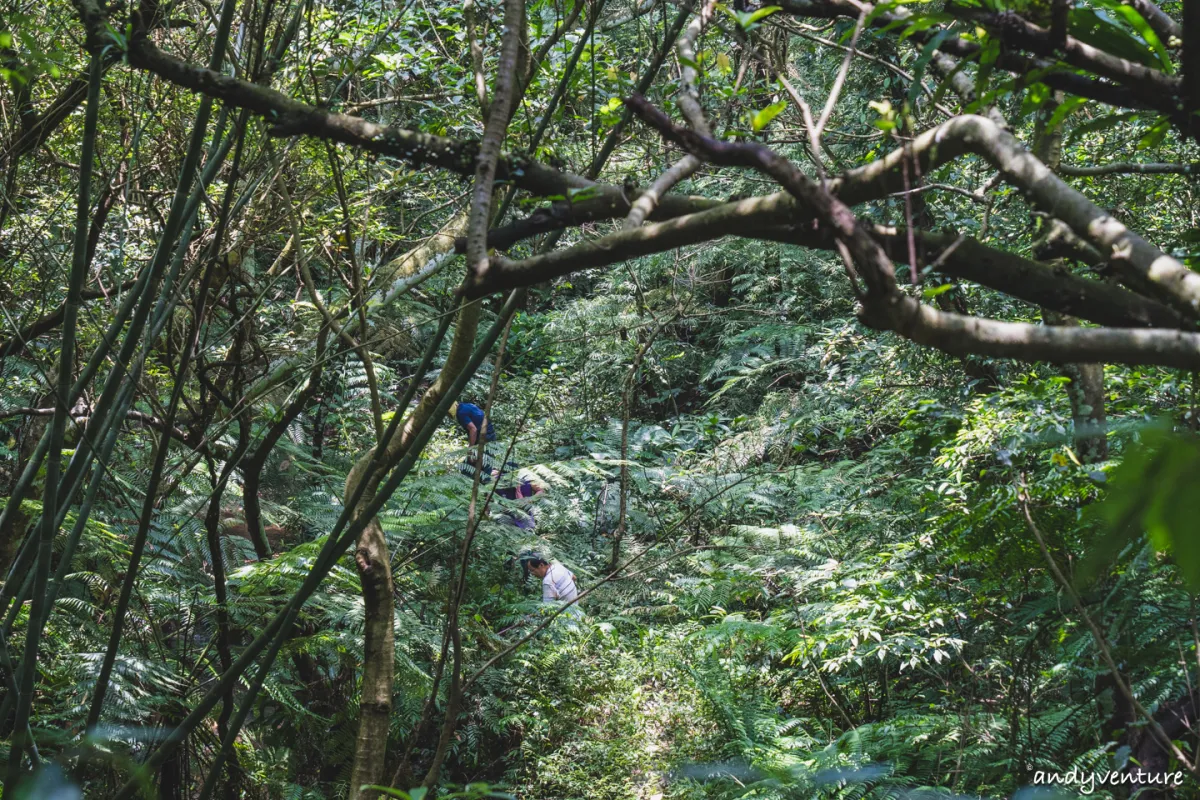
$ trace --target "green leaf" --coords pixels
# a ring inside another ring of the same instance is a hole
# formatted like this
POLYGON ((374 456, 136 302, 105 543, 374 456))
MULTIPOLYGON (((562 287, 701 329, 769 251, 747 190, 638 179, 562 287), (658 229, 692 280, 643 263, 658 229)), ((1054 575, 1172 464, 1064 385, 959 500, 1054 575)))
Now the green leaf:
POLYGON ((1165 116, 1161 116, 1146 134, 1142 136, 1137 145, 1137 150, 1151 149, 1159 146, 1165 138, 1167 134, 1171 129, 1171 122, 1169 117, 1165 116))
POLYGON ((1192 434, 1174 434, 1167 423, 1161 423, 1143 432, 1141 444, 1130 449, 1122 463, 1110 475, 1108 496, 1094 508, 1105 524, 1107 530, 1091 548, 1078 573, 1079 582, 1086 583, 1104 569, 1121 550, 1140 539, 1144 532, 1157 552, 1170 552, 1183 580, 1192 591, 1200 591, 1200 535, 1194 522, 1200 518, 1200 438, 1192 434))
POLYGON ((954 288, 954 284, 948 284, 950 283, 924 289, 923 294, 923 300, 930 300, 954 288))
POLYGON ((748 31, 759 22, 767 17, 772 15, 781 10, 780 6, 767 6, 751 12, 738 12, 737 15, 739 23, 743 28, 748 31))
POLYGON ((593 186, 578 188, 568 188, 567 193, 568 199, 572 202, 582 201, 599 195, 599 189, 593 186))
POLYGON ((1101 131, 1114 127, 1121 123, 1134 119, 1142 115, 1138 112, 1128 112, 1120 114, 1108 115, 1094 119, 1076 126, 1071 131, 1067 137, 1067 143, 1072 144, 1076 142, 1084 135, 1101 131))
POLYGON ((925 44, 913 69, 913 77, 906 97, 909 108, 913 107, 921 90, 922 81, 928 65, 937 49, 952 32, 948 30, 942 30, 937 33, 925 44))
POLYGON ((759 132, 764 128, 788 106, 785 102, 781 101, 772 104, 755 113, 751 121, 752 128, 755 132, 759 132))
POLYGON ((769 16, 781 10, 779 6, 769 6, 758 9, 754 11, 740 12, 723 5, 720 7, 726 14, 730 16, 743 31, 750 32, 759 27, 759 22, 769 16))
POLYGON ((1047 130, 1054 131, 1068 116, 1085 103, 1088 102, 1086 98, 1072 96, 1065 99, 1055 110, 1047 122, 1046 126, 1047 130))
MULTIPOLYGON (((909 18, 903 21, 909 23, 900 37, 901 41, 916 34, 940 25, 947 25, 955 22, 954 18, 948 15, 939 13, 924 13, 909 18)), ((947 33, 951 32, 948 28, 947 33)))
POLYGON ((1121 27, 1109 18, 1090 9, 1073 9, 1070 14, 1070 32, 1073 37, 1085 43, 1124 59, 1150 67, 1161 67, 1157 55, 1153 52, 1130 31, 1121 27))
POLYGON ((1174 69, 1168 50, 1155 31, 1134 7, 1114 0, 1096 0, 1096 4, 1118 15, 1136 31, 1151 49, 1157 57, 1157 67, 1168 74, 1174 74, 1174 69))
POLYGON ((983 45, 979 53, 979 66, 976 77, 975 86, 975 93, 981 104, 986 94, 991 74, 994 70, 994 65, 1000 54, 1000 43, 998 39, 989 38, 983 45))
POLYGON ((890 101, 885 100, 881 101, 872 101, 868 103, 868 107, 872 110, 876 111, 880 116, 872 122, 873 126, 881 130, 886 131, 894 130, 897 126, 896 118, 897 116, 896 112, 892 107, 890 101))

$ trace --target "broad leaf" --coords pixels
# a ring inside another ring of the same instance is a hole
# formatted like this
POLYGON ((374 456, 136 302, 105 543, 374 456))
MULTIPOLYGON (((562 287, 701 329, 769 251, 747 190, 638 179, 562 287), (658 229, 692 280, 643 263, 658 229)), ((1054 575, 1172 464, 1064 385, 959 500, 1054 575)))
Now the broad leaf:
POLYGON ((772 104, 760 110, 754 114, 751 120, 752 129, 756 132, 760 132, 764 128, 788 106, 786 102, 781 101, 772 104))

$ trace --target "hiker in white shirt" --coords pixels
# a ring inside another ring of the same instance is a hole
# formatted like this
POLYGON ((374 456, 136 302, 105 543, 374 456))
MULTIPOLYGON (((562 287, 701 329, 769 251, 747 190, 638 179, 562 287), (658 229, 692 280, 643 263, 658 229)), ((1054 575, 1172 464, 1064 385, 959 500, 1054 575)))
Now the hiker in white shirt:
POLYGON ((573 574, 564 566, 557 561, 549 562, 539 557, 535 557, 528 560, 528 568, 530 573, 542 580, 543 592, 542 600, 546 603, 563 602, 571 602, 577 598, 578 592, 573 574))

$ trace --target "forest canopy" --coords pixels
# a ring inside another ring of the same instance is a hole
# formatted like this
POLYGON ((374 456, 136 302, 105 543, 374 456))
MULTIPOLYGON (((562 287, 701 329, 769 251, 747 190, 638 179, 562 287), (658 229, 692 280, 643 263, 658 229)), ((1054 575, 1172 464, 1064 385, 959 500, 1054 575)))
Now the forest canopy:
POLYGON ((0 749, 4 798, 633 798, 1200 797, 1200 544, 1200 218, 1200 4, 1141 0, 730 0, 348 0, 0 1, 0 749))

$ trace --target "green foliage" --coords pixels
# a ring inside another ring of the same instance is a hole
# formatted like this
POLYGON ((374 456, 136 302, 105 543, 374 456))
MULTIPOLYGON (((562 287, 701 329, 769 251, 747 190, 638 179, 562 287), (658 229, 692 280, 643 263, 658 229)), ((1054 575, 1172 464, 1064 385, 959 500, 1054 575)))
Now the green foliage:
MULTIPOLYGON (((733 235, 537 284, 511 326, 491 408, 499 436, 488 452, 545 493, 508 501, 481 485, 472 511, 462 435, 447 421, 380 515, 395 593, 393 687, 387 779, 408 750, 415 770, 395 782, 417 787, 433 756, 455 663, 468 679, 541 621, 538 589, 505 562, 533 547, 568 565, 586 591, 583 619, 555 625, 480 673, 463 700, 438 790, 441 797, 576 800, 776 798, 1026 797, 1037 771, 1125 769, 1142 737, 1068 594, 1054 581, 1024 516, 1024 501, 1141 703, 1164 716, 1197 686, 1194 593, 1200 588, 1195 377, 1169 370, 1104 367, 1107 461, 1085 462, 1067 375, 1055 367, 949 356, 861 326, 846 267, 834 253, 733 235), (459 658, 443 657, 447 605, 470 515, 479 515, 462 598, 459 658), (428 707, 434 733, 412 740, 428 707), (614 558, 631 566, 606 583, 614 558), (536 530, 511 524, 532 510, 536 530)), ((179 249, 183 277, 159 294, 180 299, 158 338, 133 351, 147 363, 45 632, 32 729, 47 767, 20 791, 31 797, 110 796, 225 669, 218 627, 227 618, 234 661, 304 583, 341 514, 346 473, 375 443, 373 393, 390 423, 409 384, 429 385, 448 355, 447 338, 426 374, 417 374, 426 341, 458 300, 464 265, 447 254, 438 273, 388 304, 381 298, 416 267, 394 259, 430 240, 464 208, 470 182, 308 138, 286 139, 252 116, 238 173, 227 166, 203 196, 193 237, 179 249), (303 399, 261 465, 258 504, 274 536, 268 560, 235 531, 253 499, 244 462, 225 487, 215 554, 203 523, 216 483, 241 447, 254 447, 303 399), (160 491, 99 730, 82 730, 130 556, 144 491, 160 491), (197 276, 212 263, 224 271, 206 301, 163 485, 147 488, 148 473, 200 294, 197 276), (333 333, 319 355, 314 343, 327 322, 294 272, 302 258, 340 324, 368 317, 354 335, 370 359, 333 333), (242 206, 214 254, 216 222, 226 188, 242 206), (224 563, 229 601, 218 603, 213 560, 224 563), (294 241, 280 186, 292 195, 300 235, 294 241)), ((1191 164, 1198 150, 1177 135, 1178 118, 1057 94, 1042 81, 1069 69, 1049 52, 1020 77, 1001 70, 1002 42, 940 3, 879 3, 870 12, 833 116, 818 154, 829 176, 882 158, 940 120, 956 75, 975 88, 971 112, 996 107, 1020 140, 1032 141, 1038 120, 1063 132, 1062 165, 1075 168, 1133 157, 1191 164), (948 76, 933 58, 953 35, 972 50, 948 76), (868 23, 904 11, 887 31, 868 23)), ((502 32, 496 2, 465 4, 303 4, 299 34, 270 83, 284 94, 378 123, 473 141, 482 133, 471 36, 491 77, 502 32)), ((252 798, 340 798, 347 793, 360 713, 366 610, 354 552, 345 553, 297 617, 234 746, 231 791, 252 798)), ((677 4, 610 0, 592 37, 584 10, 531 73, 504 147, 583 173, 610 131, 625 126, 600 181, 661 173, 680 153, 626 115, 625 101, 665 38, 677 4), (544 140, 530 140, 561 85, 544 140), (583 42, 579 68, 564 77, 568 56, 583 42), (612 17, 646 11, 609 30, 612 17)), ((78 366, 102 340, 130 283, 154 254, 198 97, 119 64, 105 76, 89 299, 80 322, 78 366), (99 222, 101 196, 117 199, 99 222)), ((717 135, 764 142, 815 176, 806 123, 780 78, 820 110, 844 60, 855 19, 799 28, 776 5, 717 14, 696 42, 697 91, 717 135)), ((38 149, 6 163, 15 187, 0 240, 0 305, 8 329, 31 325, 62 303, 78 165, 71 162, 83 115, 75 113, 38 149)), ((855 209, 873 225, 946 231, 1030 257, 1031 205, 980 160, 961 160, 909 177, 921 185, 855 209)), ((0 36, 4 142, 13 140, 22 90, 43 110, 83 65, 78 26, 63 3, 4 15, 0 36)), ((1193 178, 1187 175, 1063 175, 1093 200, 1182 258, 1198 259, 1193 178)), ((13 486, 47 420, 19 410, 52 406, 48 378, 61 355, 52 331, 0 363, 0 487, 13 486)), ((1099 0, 1070 7, 1072 37, 1172 75, 1180 55, 1127 3, 1099 0)), ((933 268, 909 292, 942 309, 1018 322, 1041 322, 1039 309, 933 268)), ((218 751, 219 705, 145 789, 194 793, 218 751)), ((247 76, 296 4, 246 4, 233 74, 247 76)), ((210 47, 207 5, 180 2, 155 42, 200 63, 210 47)), ((720 200, 779 190, 753 173, 705 167, 673 190, 720 200)), ((585 206, 600 190, 582 185, 550 198, 517 197, 497 226, 546 213, 545 202, 585 206)), ((575 2, 528 2, 531 52, 556 32, 575 2)), ((20 657, 32 605, 8 610, 6 645, 20 657)), ((116 358, 110 353, 73 415, 84 426, 116 358)), ((563 247, 621 227, 604 218, 560 232, 563 247)), ((678 91, 671 57, 649 98, 669 110, 678 91)), ((988 2, 971 7, 1044 19, 1047 3, 988 2)), ((489 358, 462 399, 486 403, 496 367, 489 358)), ((13 519, 39 515, 44 468, 13 519)), ((79 508, 73 505, 53 544, 56 569, 79 508)), ((506 253, 514 261, 536 252, 545 239, 525 239, 506 253)), ((63 465, 80 449, 81 430, 69 425, 63 465)), ((0 555, 10 564, 19 533, 3 530, 0 555)), ((384 786, 384 796, 422 800, 429 792, 384 786)), ((1065 260, 1053 268, 1084 276, 1088 267, 1065 260)), ((1182 732, 1179 746, 1194 755, 1195 731, 1182 732)), ((244 700, 251 672, 233 690, 244 700)))
POLYGON ((1200 591, 1200 542, 1196 537, 1195 521, 1200 510, 1200 487, 1196 483, 1200 470, 1200 446, 1192 433, 1173 434, 1167 424, 1146 428, 1141 434, 1139 445, 1131 448, 1118 468, 1109 474, 1097 476, 1111 480, 1111 488, 1104 503, 1097 507, 1098 514, 1106 524, 1108 532, 1093 554, 1092 575, 1116 554, 1140 542, 1144 533, 1157 551, 1171 553, 1184 581, 1193 592, 1200 591))

